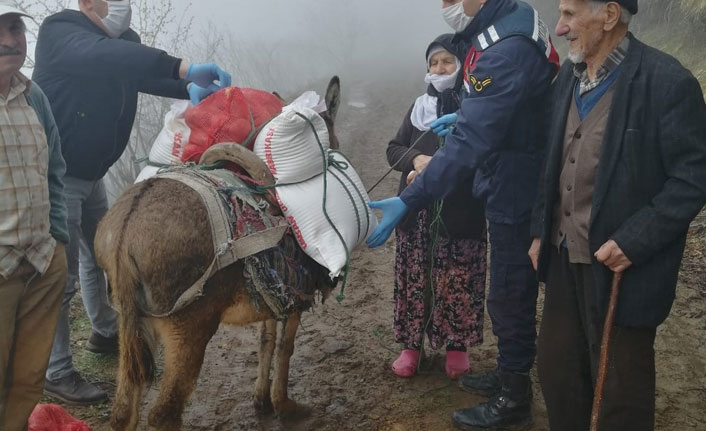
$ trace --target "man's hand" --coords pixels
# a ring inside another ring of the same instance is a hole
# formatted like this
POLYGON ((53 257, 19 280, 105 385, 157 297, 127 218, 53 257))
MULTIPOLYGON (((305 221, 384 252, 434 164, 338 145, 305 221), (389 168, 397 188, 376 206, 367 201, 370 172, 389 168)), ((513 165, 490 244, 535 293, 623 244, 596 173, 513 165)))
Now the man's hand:
POLYGON ((609 240, 605 243, 604 243, 594 255, 598 261, 608 267, 614 272, 623 272, 633 264, 625 255, 618 245, 614 240, 609 240))
MULTIPOLYGON (((214 63, 207 63, 203 64, 190 64, 187 69, 184 79, 194 82, 197 85, 203 88, 207 88, 212 84, 219 82, 218 87, 221 88, 229 87, 231 84, 231 75, 214 63)), ((183 61, 182 64, 186 64, 183 61)))
POLYGON ((380 201, 373 201, 368 204, 370 208, 379 209, 383 211, 382 220, 368 238, 365 243, 371 248, 375 248, 385 243, 390 236, 393 230, 401 220, 408 210, 407 206, 398 196, 380 201))
POLYGON ((456 113, 450 113, 452 114, 447 114, 439 118, 430 124, 430 127, 434 133, 442 137, 446 136, 455 125, 458 117, 456 113))
POLYGON ((541 243, 541 238, 534 238, 529 250, 528 254, 531 260, 534 270, 537 271, 538 267, 538 261, 541 243))
POLYGON ((421 154, 416 156, 413 160, 414 170, 418 174, 420 174, 426 167, 430 161, 432 157, 425 155, 421 154))
POLYGON ((211 84, 206 88, 201 87, 192 82, 187 85, 187 90, 192 104, 195 105, 199 104, 202 100, 220 89, 217 84, 211 84))

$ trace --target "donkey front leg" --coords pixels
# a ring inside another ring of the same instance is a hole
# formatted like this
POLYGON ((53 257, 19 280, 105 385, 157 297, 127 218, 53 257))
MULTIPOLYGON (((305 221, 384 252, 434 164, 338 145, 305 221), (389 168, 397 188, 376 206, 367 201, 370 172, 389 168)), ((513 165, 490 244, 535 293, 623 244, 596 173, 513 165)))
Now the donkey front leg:
POLYGON ((293 353, 295 337, 298 327, 300 319, 300 313, 292 313, 283 325, 281 334, 277 344, 275 363, 275 374, 271 389, 271 399, 276 414, 280 416, 287 416, 297 412, 298 407, 296 403, 288 398, 287 391, 290 358, 293 353))
POLYGON ((255 383, 254 396, 254 404, 256 409, 260 411, 271 411, 272 405, 270 395, 270 385, 271 383, 269 378, 273 353, 275 349, 276 339, 276 329, 277 321, 270 319, 261 323, 261 330, 260 343, 258 355, 258 362, 257 379, 255 383))

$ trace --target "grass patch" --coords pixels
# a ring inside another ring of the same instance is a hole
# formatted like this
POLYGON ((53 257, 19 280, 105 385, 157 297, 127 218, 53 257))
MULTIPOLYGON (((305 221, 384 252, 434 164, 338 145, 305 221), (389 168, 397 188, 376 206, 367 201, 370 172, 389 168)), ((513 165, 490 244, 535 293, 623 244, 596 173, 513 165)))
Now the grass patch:
MULTIPOLYGON (((114 395, 118 361, 116 355, 106 355, 94 354, 84 349, 91 332, 91 325, 83 307, 81 296, 78 292, 73 298, 70 307, 71 345, 74 367, 86 380, 97 384, 103 389, 107 391, 111 399, 114 395)), ((40 403, 53 403, 61 405, 75 417, 81 419, 93 427, 104 424, 109 420, 111 405, 111 401, 99 405, 83 407, 70 406, 49 397, 43 397, 40 403)))

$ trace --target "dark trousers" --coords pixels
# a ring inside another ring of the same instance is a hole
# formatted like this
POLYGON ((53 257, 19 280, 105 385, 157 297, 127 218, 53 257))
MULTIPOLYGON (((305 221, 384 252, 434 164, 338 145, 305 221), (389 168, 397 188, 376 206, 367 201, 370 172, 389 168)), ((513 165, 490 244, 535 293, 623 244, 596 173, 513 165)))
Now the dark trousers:
MULTIPOLYGON (((581 431, 589 429, 594 387, 599 358, 603 324, 603 316, 599 314, 595 297, 594 277, 590 265, 569 263, 568 251, 563 247, 558 250, 552 246, 547 276, 544 309, 539 336, 537 361, 539 378, 545 400, 551 431, 581 431)), ((654 328, 637 328, 615 327, 613 331, 599 427, 601 431, 650 431, 654 429, 655 391, 654 328)))
POLYGON ((538 286, 536 274, 527 255, 531 242, 529 222, 517 224, 502 224, 490 222, 489 229, 491 251, 490 266, 490 288, 487 300, 487 309, 491 319, 493 332, 498 339, 498 365, 501 370, 513 372, 527 373, 533 365, 536 351, 536 306, 538 286))

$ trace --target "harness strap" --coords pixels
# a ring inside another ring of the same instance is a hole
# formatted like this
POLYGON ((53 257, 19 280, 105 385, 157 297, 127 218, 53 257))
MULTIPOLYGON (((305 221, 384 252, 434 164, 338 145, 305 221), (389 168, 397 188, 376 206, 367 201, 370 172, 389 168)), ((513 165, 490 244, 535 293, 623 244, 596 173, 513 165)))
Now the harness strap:
POLYGON ((177 181, 189 187, 198 193, 207 211, 213 240, 214 258, 200 278, 181 294, 170 311, 162 314, 151 313, 146 310, 142 310, 145 315, 153 317, 167 317, 184 308, 203 296, 203 291, 206 283, 213 274, 239 260, 276 246, 287 231, 288 226, 276 226, 233 240, 234 234, 225 206, 216 188, 205 172, 192 169, 185 169, 160 173, 157 177, 177 181))

